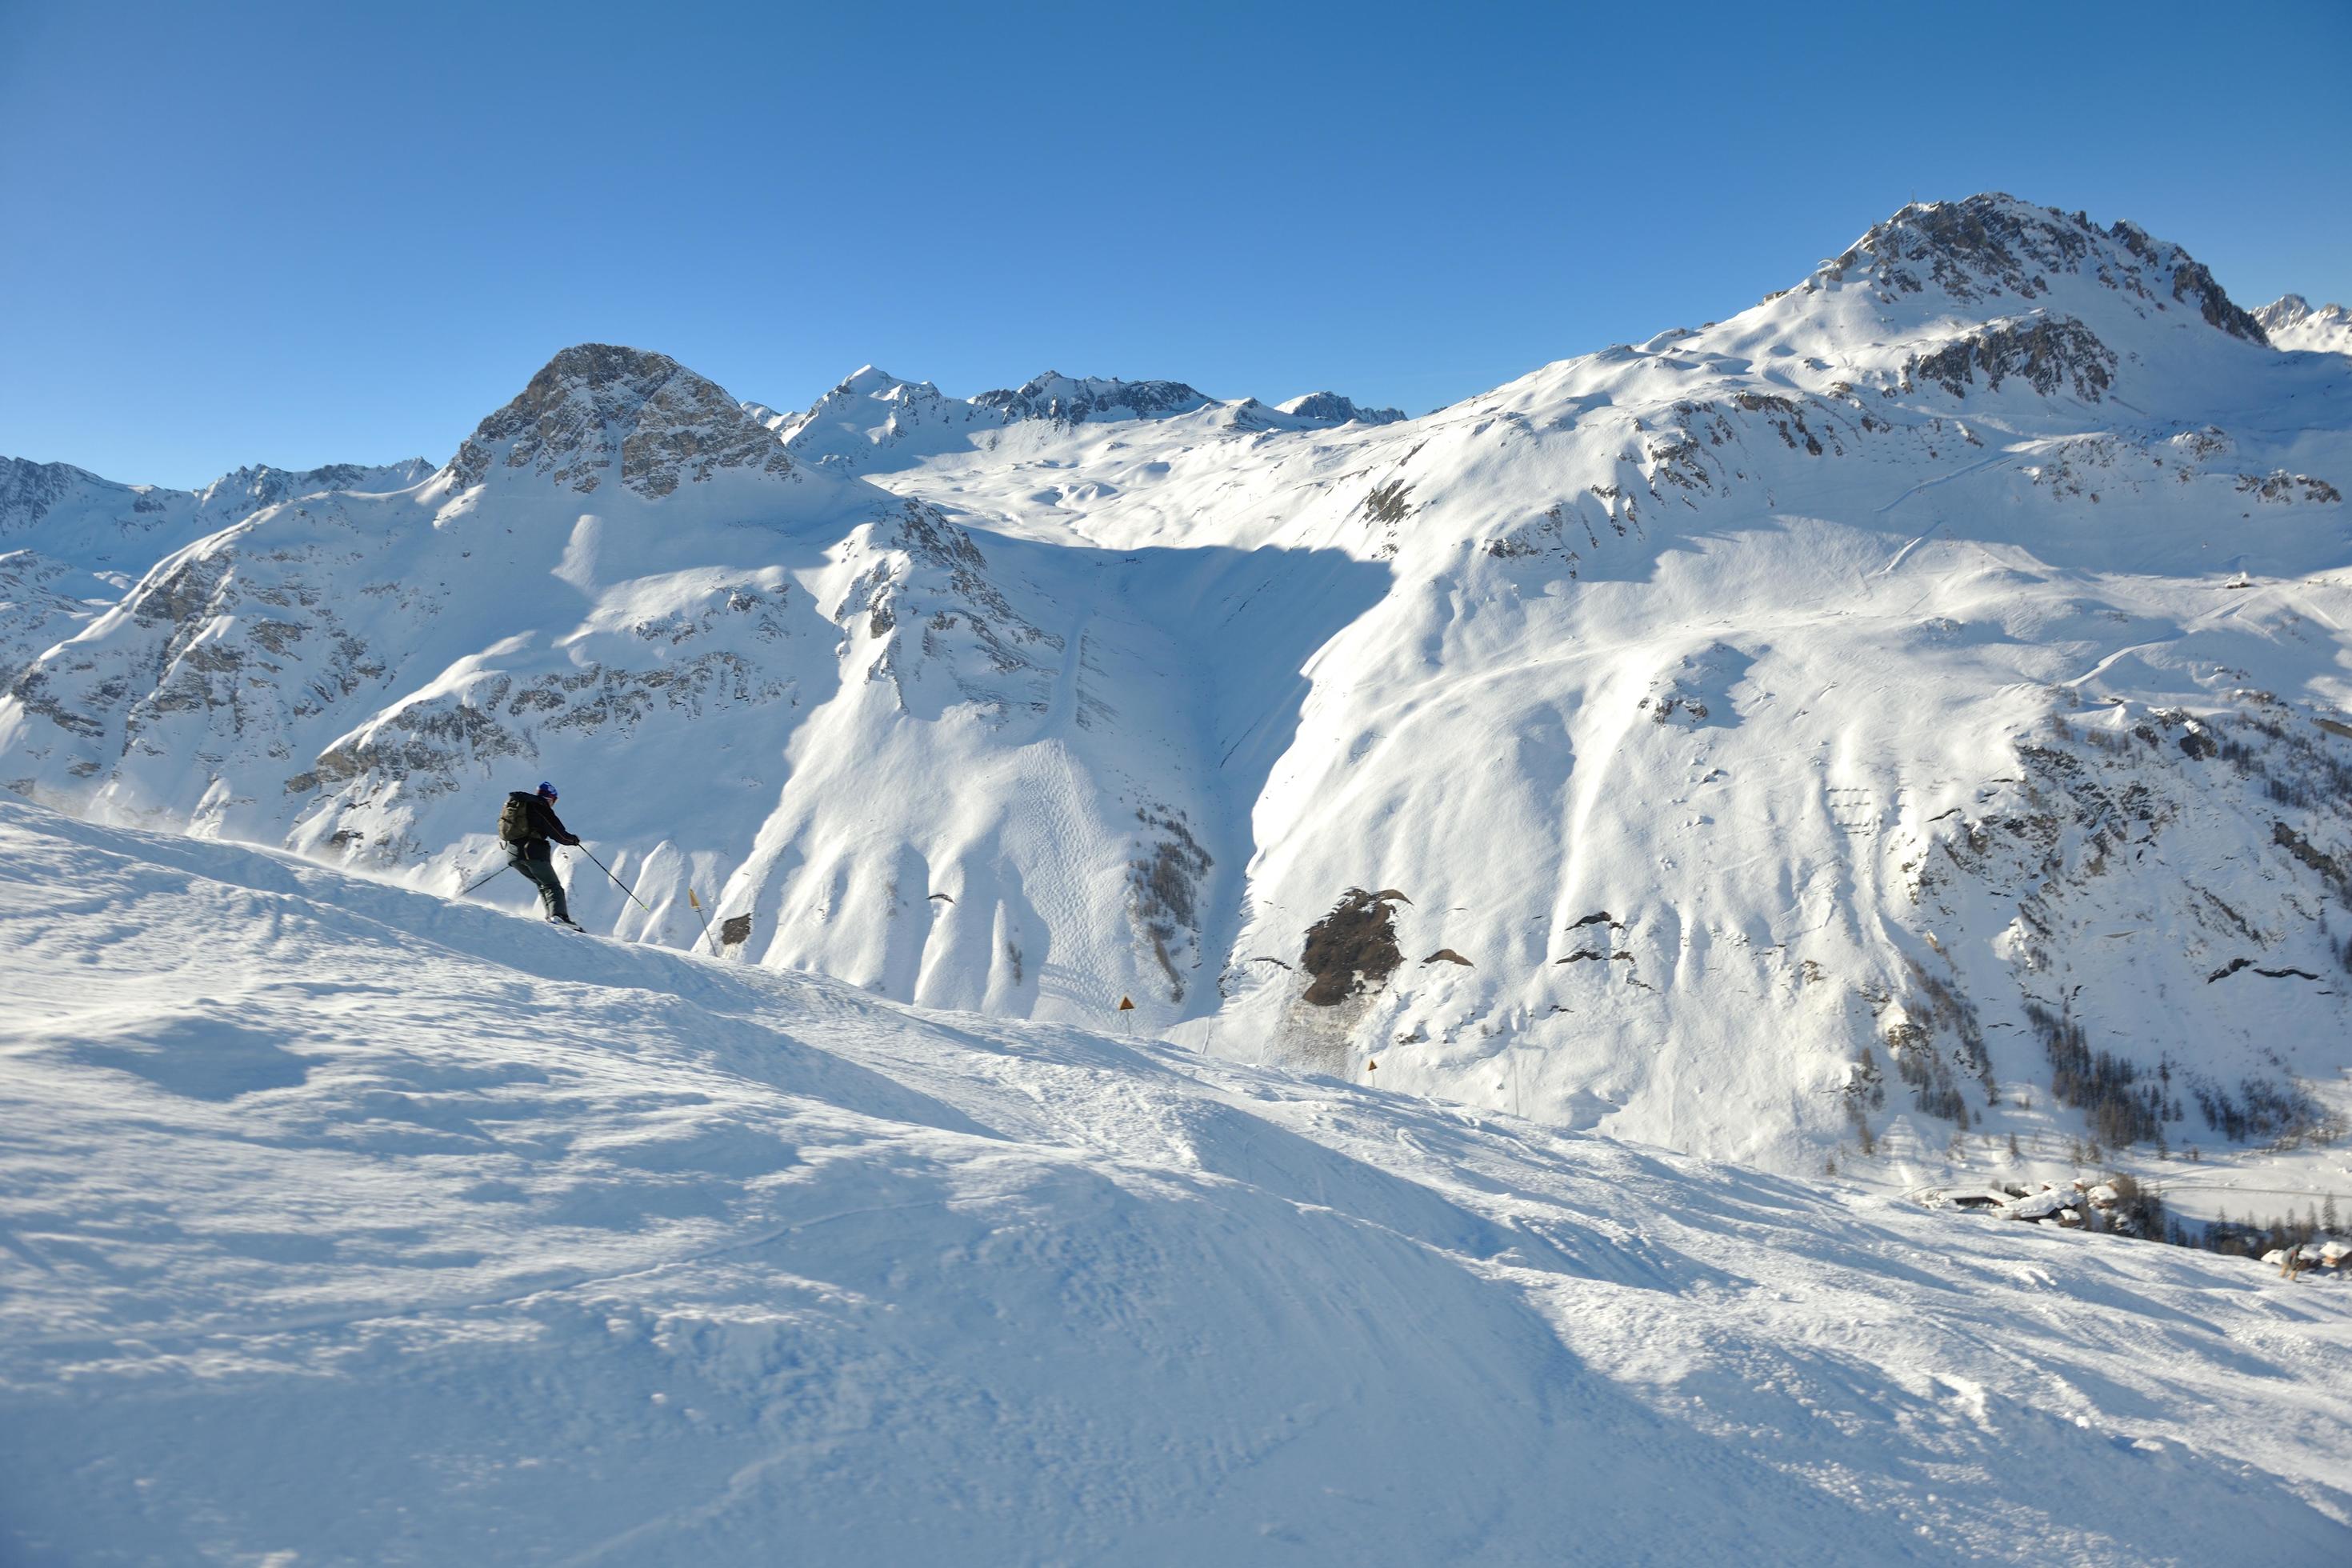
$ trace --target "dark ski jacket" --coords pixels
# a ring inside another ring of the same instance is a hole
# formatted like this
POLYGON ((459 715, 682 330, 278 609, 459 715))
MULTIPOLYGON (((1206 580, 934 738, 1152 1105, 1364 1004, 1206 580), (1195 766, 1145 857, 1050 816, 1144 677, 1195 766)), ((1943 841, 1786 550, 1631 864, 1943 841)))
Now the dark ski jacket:
POLYGON ((567 845, 577 845, 580 839, 568 830, 547 800, 533 793, 518 791, 509 794, 509 805, 520 803, 527 823, 526 836, 519 847, 526 848, 543 846, 550 839, 567 845))

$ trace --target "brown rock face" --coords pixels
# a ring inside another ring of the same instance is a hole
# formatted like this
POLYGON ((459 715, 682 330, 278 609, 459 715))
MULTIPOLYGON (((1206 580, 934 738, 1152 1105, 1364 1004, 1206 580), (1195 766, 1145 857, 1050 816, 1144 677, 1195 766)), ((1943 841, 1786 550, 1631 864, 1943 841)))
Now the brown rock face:
POLYGON ((1383 984, 1402 963, 1390 905, 1404 896, 1391 889, 1375 893, 1350 888, 1329 913, 1307 930, 1301 966, 1314 978, 1303 999, 1312 1005, 1331 1006, 1383 984))
POLYGON ((484 420, 450 465, 461 489, 482 483, 496 466, 526 470, 583 494, 593 492, 616 469, 624 486, 646 499, 658 499, 725 468, 750 468, 781 478, 793 468, 775 436, 753 420, 723 389, 664 355, 614 345, 584 344, 563 350, 538 373, 516 398, 484 420))

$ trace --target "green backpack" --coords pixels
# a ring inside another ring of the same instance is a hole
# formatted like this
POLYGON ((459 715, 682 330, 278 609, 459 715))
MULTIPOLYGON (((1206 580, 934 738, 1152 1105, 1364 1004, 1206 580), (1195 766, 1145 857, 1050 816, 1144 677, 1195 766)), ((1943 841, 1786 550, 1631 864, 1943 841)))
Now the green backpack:
POLYGON ((526 843, 531 837, 531 805, 535 797, 525 792, 511 792, 507 798, 499 817, 499 836, 504 842, 520 846, 526 843))

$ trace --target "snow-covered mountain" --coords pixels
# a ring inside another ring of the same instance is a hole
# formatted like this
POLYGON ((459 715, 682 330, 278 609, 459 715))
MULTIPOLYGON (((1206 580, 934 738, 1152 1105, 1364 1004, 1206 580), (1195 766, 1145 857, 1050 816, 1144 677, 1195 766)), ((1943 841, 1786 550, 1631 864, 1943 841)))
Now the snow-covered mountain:
POLYGON ((0 548, 28 549, 81 567, 139 571, 166 552, 288 500, 335 490, 378 492, 406 489, 431 475, 435 465, 422 458, 385 466, 340 464, 305 470, 284 470, 262 465, 242 467, 194 491, 114 483, 68 465, 0 458, 0 548))
POLYGON ((1399 409, 1360 407, 1340 395, 1320 391, 1270 406, 1253 397, 1220 402, 1182 383, 1068 377, 1048 371, 1015 389, 989 391, 963 400, 948 398, 930 382, 905 382, 868 364, 856 372, 802 413, 782 413, 757 403, 745 403, 745 411, 775 433, 796 458, 858 472, 882 472, 954 454, 984 453, 999 464, 1021 462, 1021 454, 1051 450, 1066 440, 1072 426, 1159 422, 1152 438, 1188 447, 1236 432, 1324 430, 1352 423, 1390 424, 1406 417, 1399 409))
POLYGON ((0 800, 0 1555, 11 1563, 1126 1564, 1719 1563, 2329 1563, 2352 1552, 2352 1289, 2333 1274, 2292 1285, 2253 1260, 1973 1216, 1053 1024, 914 1010, 836 982, 557 932, 269 852, 99 826, 0 800))
POLYGON ((345 464, 292 472, 263 465, 243 467, 193 492, 114 483, 71 466, 0 458, 0 685, 13 679, 36 655, 67 638, 121 596, 137 576, 164 553, 289 499, 332 490, 384 491, 414 486, 435 470, 425 458, 377 468, 345 464))
POLYGON ((2289 294, 2252 312, 2273 345, 2281 349, 2352 353, 2352 310, 2340 304, 2327 304, 2315 309, 2302 295, 2289 294))
POLYGON ((961 401, 867 368, 797 416, 744 404, 658 354, 589 346, 562 353, 436 473, 401 492, 293 498, 178 550, 0 699, 0 784, 68 812, 289 847, 446 890, 490 867, 499 795, 553 775, 568 816, 651 909, 575 870, 575 906, 600 930, 679 947, 704 939, 699 914, 750 918, 743 958, 827 973, 902 1002, 1097 1021, 1128 996, 1143 1028, 1233 1058, 1277 1060, 1794 1171, 1870 1146, 1898 1179, 1931 1180, 1973 1140, 2214 1146, 2341 1125, 2352 1042, 2352 360, 2279 349, 2200 263, 2136 227, 1988 196, 1905 208, 1790 289, 1732 318, 1567 360, 1428 416, 1386 422, 1348 405, 1223 403, 1177 383, 1038 380, 961 401))
POLYGON ((1307 420, 1325 421, 1333 424, 1360 423, 1377 425, 1399 423, 1408 416, 1402 410, 1389 407, 1365 407, 1342 395, 1327 390, 1307 394, 1276 405, 1279 412, 1307 420))

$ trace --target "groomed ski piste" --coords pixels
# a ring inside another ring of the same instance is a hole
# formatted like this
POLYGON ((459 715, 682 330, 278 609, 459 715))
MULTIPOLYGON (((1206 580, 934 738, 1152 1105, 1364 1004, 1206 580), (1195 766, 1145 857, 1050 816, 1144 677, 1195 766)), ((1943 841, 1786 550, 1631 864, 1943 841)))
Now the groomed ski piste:
POLYGON ((1745 1170, 1469 1108, 1034 1020, 919 1009, 834 980, 550 930, 527 918, 512 878, 459 903, 268 851, 90 824, 0 797, 0 1558, 11 1563, 2304 1563, 2352 1561, 2352 1291, 2194 1250, 1925 1211, 1888 1194, 1745 1170))

